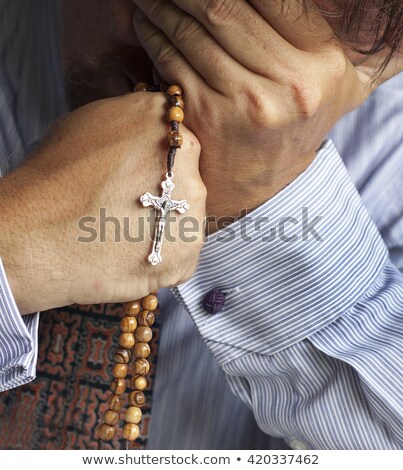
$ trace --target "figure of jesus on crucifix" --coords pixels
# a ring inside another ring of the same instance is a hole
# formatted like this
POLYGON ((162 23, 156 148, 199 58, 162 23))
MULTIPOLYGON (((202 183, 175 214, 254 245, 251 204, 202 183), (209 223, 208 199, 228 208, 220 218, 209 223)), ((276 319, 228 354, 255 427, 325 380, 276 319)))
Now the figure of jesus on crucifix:
POLYGON ((189 208, 189 203, 185 200, 176 201, 171 199, 171 195, 175 185, 172 180, 173 178, 173 173, 167 173, 165 182, 164 180, 161 185, 163 189, 162 195, 160 197, 154 196, 147 192, 141 196, 140 200, 144 207, 153 206, 156 210, 161 212, 157 218, 152 251, 148 258, 149 262, 154 266, 162 262, 161 251, 164 235, 167 219, 167 214, 171 211, 176 211, 182 214, 186 212, 189 208))

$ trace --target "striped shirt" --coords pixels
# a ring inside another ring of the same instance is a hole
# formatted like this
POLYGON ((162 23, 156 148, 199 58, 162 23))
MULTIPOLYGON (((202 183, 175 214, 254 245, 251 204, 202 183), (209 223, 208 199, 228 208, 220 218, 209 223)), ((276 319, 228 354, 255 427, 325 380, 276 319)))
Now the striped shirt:
MULTIPOLYGON (((332 132, 310 167, 287 188, 243 219, 209 237, 202 252, 198 269, 192 279, 172 291, 165 290, 160 294, 161 316, 159 355, 153 393, 152 416, 148 439, 148 449, 315 449, 401 449, 403 445, 402 363, 403 301, 403 74, 379 88, 361 107, 341 120, 332 132), (203 309, 202 299, 211 289, 221 289, 226 295, 224 310, 214 315, 203 309)), ((40 138, 48 124, 65 110, 55 48, 57 28, 52 20, 58 13, 58 3, 53 0, 31 1, 0 0, 0 46, 6 45, 12 60, 7 62, 1 54, 0 85, 0 170, 3 174, 19 165, 31 142, 40 138)), ((0 391, 21 385, 35 378, 38 315, 21 318, 12 296, 4 270, 0 264, 0 391)))

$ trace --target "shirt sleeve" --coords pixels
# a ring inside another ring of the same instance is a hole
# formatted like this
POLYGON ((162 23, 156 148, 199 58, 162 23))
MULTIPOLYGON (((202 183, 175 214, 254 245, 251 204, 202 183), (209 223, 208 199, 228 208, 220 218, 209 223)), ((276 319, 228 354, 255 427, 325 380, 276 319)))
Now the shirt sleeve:
POLYGON ((39 314, 33 314, 22 317, 19 312, 11 291, 2 262, 0 257, 0 392, 20 386, 31 381, 35 378, 35 374, 37 359, 39 314))
POLYGON ((327 140, 310 167, 288 187, 255 211, 224 230, 208 238, 196 274, 192 279, 175 290, 175 294, 191 315, 199 331, 225 373, 233 392, 242 398, 253 411, 259 427, 270 435, 283 438, 295 449, 394 449, 403 447, 402 352, 403 276, 389 260, 387 248, 365 208, 333 143, 327 140), (220 289, 226 294, 225 305, 222 311, 213 315, 203 309, 203 298, 211 289, 220 289))

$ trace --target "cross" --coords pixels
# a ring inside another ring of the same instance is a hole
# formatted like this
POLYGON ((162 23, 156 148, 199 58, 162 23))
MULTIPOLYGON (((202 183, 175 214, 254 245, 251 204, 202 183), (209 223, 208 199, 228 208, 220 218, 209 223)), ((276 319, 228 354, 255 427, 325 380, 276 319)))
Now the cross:
POLYGON ((147 192, 141 196, 140 200, 144 207, 152 206, 161 213, 156 224, 152 251, 148 258, 149 262, 153 265, 159 264, 162 260, 161 251, 168 212, 172 211, 176 211, 182 214, 186 212, 189 208, 189 205, 186 200, 175 201, 171 199, 171 194, 175 186, 172 180, 173 175, 167 174, 166 179, 161 185, 163 189, 162 195, 160 197, 154 196, 147 192))

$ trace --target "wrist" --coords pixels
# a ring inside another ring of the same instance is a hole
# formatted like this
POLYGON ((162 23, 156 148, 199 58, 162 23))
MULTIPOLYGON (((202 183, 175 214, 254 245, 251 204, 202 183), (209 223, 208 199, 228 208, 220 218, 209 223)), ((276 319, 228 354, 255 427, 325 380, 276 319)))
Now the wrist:
MULTIPOLYGON (((66 293, 66 281, 62 284, 60 280, 63 271, 60 267, 60 261, 55 250, 57 244, 55 234, 46 231, 47 222, 41 220, 42 212, 34 201, 39 202, 31 190, 25 185, 23 168, 0 181, 0 199, 3 204, 0 223, 0 254, 13 296, 21 314, 23 315, 67 304, 68 300, 66 293), (38 229, 42 225, 44 229, 38 229)), ((40 199, 41 206, 44 200, 40 199)))
POLYGON ((316 153, 312 153, 304 157, 296 158, 287 158, 275 159, 266 153, 265 158, 255 158, 246 164, 237 164, 237 160, 231 152, 232 161, 230 162, 221 159, 218 166, 210 162, 217 162, 217 158, 213 159, 210 155, 204 157, 201 171, 203 179, 208 191, 207 200, 207 206, 208 222, 207 233, 212 233, 225 227, 254 210, 272 198, 290 184, 308 168, 315 158, 316 153))

